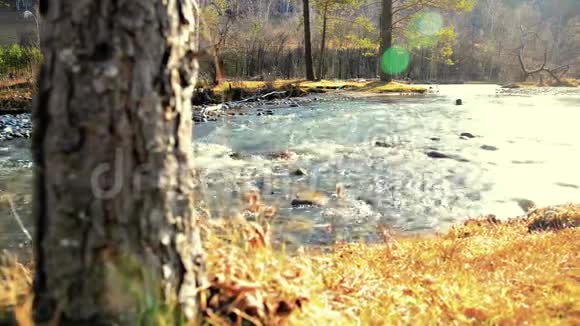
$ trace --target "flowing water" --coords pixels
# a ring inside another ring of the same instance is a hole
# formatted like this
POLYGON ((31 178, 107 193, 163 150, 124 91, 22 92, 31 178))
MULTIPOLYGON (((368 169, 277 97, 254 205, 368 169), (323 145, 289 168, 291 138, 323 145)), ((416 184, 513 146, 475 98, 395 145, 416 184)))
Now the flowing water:
MULTIPOLYGON (((278 208, 276 222, 282 238, 298 243, 321 244, 337 241, 378 240, 377 224, 385 225, 404 231, 428 231, 442 228, 466 218, 487 214, 509 217, 523 214, 521 204, 530 199, 539 206, 580 201, 580 175, 577 171, 580 159, 580 89, 544 89, 503 91, 494 85, 447 85, 434 87, 432 94, 421 96, 350 97, 330 94, 321 100, 296 107, 277 109, 274 115, 228 117, 227 121, 204 123, 195 127, 194 136, 195 165, 205 181, 201 186, 202 200, 213 216, 231 216, 240 211, 242 194, 249 189, 259 189, 265 202, 278 208), (290 204, 296 193, 304 190, 318 191, 329 197, 329 203, 323 207, 294 207, 290 204), (291 159, 270 159, 267 153, 291 151, 291 159), (344 199, 333 196, 338 182, 346 188, 344 199), (430 158, 428 152, 444 154, 450 158, 430 158), (304 169, 307 175, 295 176, 293 171, 304 169), (459 137, 463 133, 472 133, 476 138, 459 137), (463 99, 463 106, 454 105, 457 98, 463 99)), ((25 141, 0 143, 0 191, 11 194, 18 213, 30 228, 30 155, 25 141)), ((18 246, 25 239, 5 202, 0 205, 0 247, 18 246)))

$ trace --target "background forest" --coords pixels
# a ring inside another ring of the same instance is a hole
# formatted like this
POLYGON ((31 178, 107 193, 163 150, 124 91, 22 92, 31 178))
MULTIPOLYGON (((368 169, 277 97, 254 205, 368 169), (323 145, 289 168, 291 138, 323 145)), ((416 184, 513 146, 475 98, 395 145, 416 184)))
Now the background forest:
MULTIPOLYGON (((526 49, 522 56, 528 69, 541 66, 546 52, 547 65, 552 67, 569 66, 568 75, 578 77, 580 25, 579 7, 574 0, 466 0, 460 1, 394 0, 393 5, 393 45, 407 49, 412 55, 410 68, 397 77, 423 81, 510 81, 523 79, 517 55, 524 44, 526 49)), ((204 11, 204 46, 217 55, 227 77, 266 79, 304 77, 304 62, 303 3, 296 0, 204 0, 202 4, 204 11)), ((374 78, 378 77, 379 23, 382 1, 368 0, 311 0, 310 11, 313 57, 318 78, 374 78), (325 31, 325 51, 321 62, 321 43, 325 31)), ((207 78, 213 78, 213 60, 208 59, 207 78)))

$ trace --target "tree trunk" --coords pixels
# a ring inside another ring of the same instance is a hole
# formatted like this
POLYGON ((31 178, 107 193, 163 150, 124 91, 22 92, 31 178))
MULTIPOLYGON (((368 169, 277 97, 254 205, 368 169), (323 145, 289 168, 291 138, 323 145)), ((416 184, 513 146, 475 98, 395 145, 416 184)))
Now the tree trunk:
POLYGON ((321 44, 319 61, 318 74, 318 78, 323 80, 324 76, 324 61, 325 57, 324 56, 326 36, 327 24, 328 3, 327 5, 326 3, 323 12, 323 22, 321 40, 321 44))
POLYGON ((43 33, 44 66, 39 77, 39 90, 34 109, 35 132, 33 142, 35 169, 34 215, 36 220, 35 251, 36 266, 35 285, 35 318, 38 324, 46 324, 50 321, 60 325, 135 325, 156 317, 151 314, 165 311, 162 317, 183 316, 194 320, 199 318, 197 290, 203 280, 202 251, 198 225, 193 213, 193 186, 191 139, 192 117, 190 101, 197 75, 197 50, 194 0, 111 0, 89 1, 46 0, 39 2, 45 25, 43 33))
POLYGON ((390 82, 393 77, 382 69, 382 61, 381 63, 382 56, 392 45, 392 25, 393 17, 392 10, 393 0, 382 0, 382 9, 380 21, 380 50, 378 58, 379 62, 379 71, 381 81, 390 82))
POLYGON ((305 59, 306 79, 311 81, 315 79, 314 75, 312 57, 311 39, 310 28, 310 17, 309 0, 303 0, 303 11, 304 27, 305 49, 305 59))

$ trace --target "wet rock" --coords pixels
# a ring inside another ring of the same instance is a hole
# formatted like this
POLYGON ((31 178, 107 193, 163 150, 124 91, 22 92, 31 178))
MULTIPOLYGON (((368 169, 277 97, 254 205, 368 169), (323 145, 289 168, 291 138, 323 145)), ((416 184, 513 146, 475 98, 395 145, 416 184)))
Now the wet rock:
POLYGON ((528 226, 528 231, 531 232, 536 231, 559 230, 567 228, 574 228, 580 226, 580 205, 571 204, 556 206, 531 210, 526 214, 529 221, 528 226))
POLYGON ((267 115, 274 115, 274 111, 272 110, 266 110, 265 113, 267 115))
POLYGON ((328 202, 328 197, 324 194, 320 192, 314 191, 304 191, 296 194, 296 199, 295 197, 291 202, 292 207, 306 206, 325 206, 328 202))
POLYGON ((308 174, 308 173, 305 169, 301 168, 299 168, 295 170, 292 173, 292 175, 297 176, 307 176, 308 174))
POLYGON ((376 206, 376 202, 372 199, 366 197, 360 196, 355 199, 362 202, 363 202, 372 207, 374 207, 376 206))
POLYGON ((290 151, 286 150, 285 151, 275 152, 267 154, 267 158, 272 159, 288 160, 293 159, 296 154, 290 151))
POLYGON ((384 141, 376 141, 375 144, 376 147, 390 148, 394 147, 394 145, 384 141))
POLYGON ((245 153, 235 152, 234 152, 229 155, 229 156, 231 159, 238 160, 242 160, 250 158, 251 155, 245 153))
POLYGON ((497 151, 498 149, 497 147, 489 145, 482 145, 480 148, 484 150, 493 151, 497 151))
POLYGON ((440 159, 446 159, 451 158, 450 156, 440 152, 436 151, 430 151, 426 153, 427 156, 431 158, 440 159))
POLYGON ((536 204, 531 200, 526 199, 522 198, 517 198, 513 200, 515 200, 520 208, 526 213, 536 206, 536 204))
POLYGON ((458 105, 462 105, 463 103, 461 99, 456 99, 455 104, 458 105))
POLYGON ((460 134, 460 138, 468 139, 472 139, 476 137, 476 136, 471 133, 467 132, 465 132, 460 134))

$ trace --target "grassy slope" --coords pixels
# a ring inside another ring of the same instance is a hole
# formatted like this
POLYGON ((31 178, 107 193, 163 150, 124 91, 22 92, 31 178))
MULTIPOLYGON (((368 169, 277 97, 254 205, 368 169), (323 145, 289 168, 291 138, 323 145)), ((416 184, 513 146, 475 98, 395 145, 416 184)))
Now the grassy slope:
MULTIPOLYGON (((580 323, 580 280, 577 272, 580 267, 580 231, 576 228, 551 231, 528 232, 531 225, 561 227, 566 223, 578 225, 580 221, 580 205, 569 205, 554 209, 536 210, 527 217, 501 223, 492 218, 472 220, 449 230, 446 234, 416 237, 393 236, 384 230, 385 243, 372 245, 358 244, 336 244, 329 253, 318 249, 300 250, 295 254, 287 254, 268 245, 268 228, 242 219, 223 222, 212 220, 205 224, 207 260, 210 284, 204 307, 209 325, 224 325, 227 318, 243 318, 262 324, 331 325, 433 324, 431 323, 522 325, 527 323, 548 325, 571 325, 580 323)), ((30 271, 13 261, 5 267, 1 276, 13 275, 0 294, 0 308, 21 303, 21 308, 15 310, 24 320, 29 313, 30 271)), ((254 206, 252 211, 262 211, 254 206)))
POLYGON ((395 82, 387 83, 376 81, 369 82, 347 81, 335 80, 331 81, 327 80, 315 81, 314 82, 301 80, 276 80, 271 82, 253 81, 243 81, 223 82, 212 89, 219 94, 230 87, 237 88, 241 88, 247 90, 256 90, 262 88, 268 88, 278 89, 286 86, 293 85, 305 90, 312 89, 339 90, 359 91, 373 93, 423 93, 427 90, 424 87, 416 86, 395 82))

